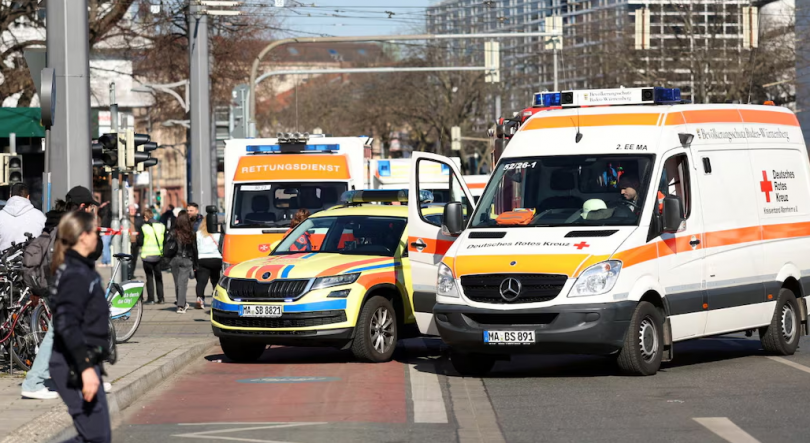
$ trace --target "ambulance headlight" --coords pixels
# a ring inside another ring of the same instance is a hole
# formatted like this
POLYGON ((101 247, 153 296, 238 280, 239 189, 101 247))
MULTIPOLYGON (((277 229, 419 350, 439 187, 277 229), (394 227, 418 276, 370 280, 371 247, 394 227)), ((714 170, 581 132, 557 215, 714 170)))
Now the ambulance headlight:
POLYGON ((578 296, 591 296, 604 294, 612 290, 618 278, 622 265, 621 261, 612 260, 596 264, 585 270, 578 278, 575 283, 569 296, 573 297, 578 296))
POLYGON ((438 268, 437 289, 437 294, 442 296, 451 297, 459 297, 458 291, 457 291, 453 274, 451 269, 443 263, 440 263, 438 268))
POLYGON ((345 285, 351 284, 355 282, 359 277, 361 273, 351 273, 353 274, 348 274, 324 277, 316 278, 312 287, 313 290, 345 285))

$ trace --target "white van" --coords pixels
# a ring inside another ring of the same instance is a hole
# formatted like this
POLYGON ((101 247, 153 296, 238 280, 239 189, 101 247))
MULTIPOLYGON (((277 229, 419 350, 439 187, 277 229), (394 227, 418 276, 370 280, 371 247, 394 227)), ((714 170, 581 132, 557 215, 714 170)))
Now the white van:
MULTIPOLYGON (((650 375, 673 356, 673 342, 727 333, 758 330, 764 349, 778 355, 792 355, 807 327, 806 297, 810 288, 810 162, 797 119, 790 110, 774 106, 723 104, 684 104, 677 89, 641 88, 613 90, 564 91, 556 96, 563 109, 534 114, 511 139, 475 209, 468 189, 459 180, 439 226, 428 222, 417 203, 409 207, 409 253, 413 270, 414 304, 424 328, 438 332, 451 349, 453 366, 462 374, 486 374, 497 360, 516 353, 578 353, 614 356, 626 374, 650 375)), ((415 152, 414 175, 421 166, 436 162, 455 167, 440 156, 415 152)), ((413 179, 410 192, 418 192, 419 185, 413 179)))

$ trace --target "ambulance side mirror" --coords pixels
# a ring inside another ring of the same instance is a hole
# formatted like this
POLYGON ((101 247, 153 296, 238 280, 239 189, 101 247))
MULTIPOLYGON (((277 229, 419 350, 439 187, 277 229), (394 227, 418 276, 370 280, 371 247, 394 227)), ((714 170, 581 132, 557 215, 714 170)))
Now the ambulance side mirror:
POLYGON ((445 206, 442 218, 442 232, 444 235, 457 236, 463 231, 464 226, 463 208, 461 202, 450 202, 445 206))
POLYGON ((217 213, 217 207, 214 205, 206 206, 206 228, 210 234, 219 233, 219 227, 217 213))
POLYGON ((680 228, 684 220, 681 202, 677 197, 666 197, 663 201, 663 205, 662 220, 663 222, 662 233, 676 233, 680 228))

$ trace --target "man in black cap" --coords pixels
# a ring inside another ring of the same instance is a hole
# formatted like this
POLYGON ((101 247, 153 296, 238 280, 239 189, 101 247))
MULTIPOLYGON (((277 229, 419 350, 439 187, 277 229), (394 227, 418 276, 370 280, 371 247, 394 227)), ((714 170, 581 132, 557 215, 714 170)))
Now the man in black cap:
MULTIPOLYGON (((100 203, 94 199, 91 191, 85 187, 81 186, 76 186, 69 191, 66 196, 67 208, 68 211, 77 210, 82 210, 93 214, 97 214, 100 203)), ((99 240, 97 243, 96 251, 88 256, 89 259, 95 261, 101 257, 103 250, 103 242, 99 240)))
POLYGON ((625 210, 619 211, 619 215, 629 216, 628 211, 637 217, 640 215, 641 210, 639 200, 639 196, 640 182, 637 176, 633 174, 625 173, 619 180, 618 186, 624 201, 619 207, 625 210))

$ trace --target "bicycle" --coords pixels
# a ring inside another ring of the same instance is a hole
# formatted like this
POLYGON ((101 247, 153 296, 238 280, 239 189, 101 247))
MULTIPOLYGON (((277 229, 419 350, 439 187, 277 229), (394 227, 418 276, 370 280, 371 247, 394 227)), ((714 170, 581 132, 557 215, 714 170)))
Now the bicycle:
POLYGON ((118 260, 106 289, 105 295, 110 309, 111 342, 120 344, 126 342, 135 334, 140 324, 143 313, 143 303, 142 296, 145 283, 141 281, 127 281, 120 284, 113 283, 123 261, 133 259, 130 254, 119 253, 112 256, 118 260))
POLYGON ((22 276, 22 251, 34 237, 26 233, 27 241, 20 243, 12 243, 12 247, 0 252, 0 304, 0 353, 10 355, 8 361, 24 370, 29 370, 38 350, 42 335, 38 337, 33 324, 33 306, 30 299, 30 289, 24 284, 22 276))

